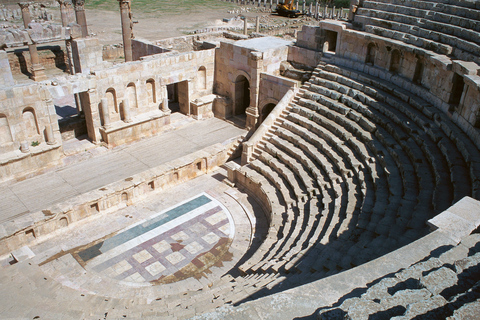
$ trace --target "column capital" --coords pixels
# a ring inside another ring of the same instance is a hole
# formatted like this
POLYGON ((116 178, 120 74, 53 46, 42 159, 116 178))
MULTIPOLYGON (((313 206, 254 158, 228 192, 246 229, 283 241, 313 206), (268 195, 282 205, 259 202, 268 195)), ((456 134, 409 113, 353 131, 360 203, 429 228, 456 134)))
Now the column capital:
POLYGON ((31 2, 19 2, 18 4, 20 7, 22 11, 27 11, 29 10, 29 6, 33 3, 31 2))
POLYGON ((132 0, 118 0, 120 7, 124 7, 126 8, 130 7, 131 1, 132 0))
POLYGON ((84 10, 84 8, 85 0, 72 0, 73 2, 74 7, 76 11, 80 10, 84 10))

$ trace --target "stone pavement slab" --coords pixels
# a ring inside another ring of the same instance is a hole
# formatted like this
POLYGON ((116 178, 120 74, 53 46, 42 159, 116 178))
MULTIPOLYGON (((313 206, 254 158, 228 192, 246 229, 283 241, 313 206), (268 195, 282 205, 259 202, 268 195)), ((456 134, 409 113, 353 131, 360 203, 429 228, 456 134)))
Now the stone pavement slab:
MULTIPOLYGON (((0 184, 0 222, 4 222, 21 215, 31 212, 39 211, 48 206, 119 180, 125 179, 136 174, 217 143, 223 142, 246 133, 246 131, 216 118, 212 118, 199 121, 195 121, 176 130, 163 133, 157 136, 128 145, 124 145, 76 163, 21 181, 13 183, 9 182, 0 184)), ((64 162, 68 163, 68 159, 64 162)))

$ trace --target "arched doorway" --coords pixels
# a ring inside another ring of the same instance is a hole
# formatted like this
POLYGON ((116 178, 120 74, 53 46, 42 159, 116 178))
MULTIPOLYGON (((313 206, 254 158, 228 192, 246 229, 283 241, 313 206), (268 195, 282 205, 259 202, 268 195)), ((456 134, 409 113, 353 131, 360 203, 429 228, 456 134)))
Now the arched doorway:
POLYGON ((367 52, 366 56, 365 63, 374 66, 375 64, 375 58, 377 49, 375 44, 373 43, 369 43, 367 48, 367 52))
POLYGON ((277 105, 273 103, 267 103, 262 109, 262 123, 271 112, 275 107, 277 105))
POLYGON ((245 76, 240 75, 236 78, 235 85, 235 106, 234 115, 240 115, 245 114, 246 110, 250 104, 250 87, 249 82, 245 76))

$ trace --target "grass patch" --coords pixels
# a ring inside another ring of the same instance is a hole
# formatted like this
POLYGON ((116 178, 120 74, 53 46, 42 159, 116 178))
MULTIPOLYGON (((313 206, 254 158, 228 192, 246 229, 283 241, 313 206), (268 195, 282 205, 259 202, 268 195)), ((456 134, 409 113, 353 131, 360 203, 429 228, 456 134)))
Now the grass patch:
MULTIPOLYGON (((133 14, 138 13, 147 14, 153 16, 160 16, 164 14, 183 13, 190 13, 214 9, 231 8, 238 6, 234 3, 226 2, 218 0, 176 0, 172 1, 162 0, 133 0, 131 3, 133 14)), ((117 0, 87 0, 85 5, 87 9, 97 9, 113 11, 119 10, 119 5, 117 0)))

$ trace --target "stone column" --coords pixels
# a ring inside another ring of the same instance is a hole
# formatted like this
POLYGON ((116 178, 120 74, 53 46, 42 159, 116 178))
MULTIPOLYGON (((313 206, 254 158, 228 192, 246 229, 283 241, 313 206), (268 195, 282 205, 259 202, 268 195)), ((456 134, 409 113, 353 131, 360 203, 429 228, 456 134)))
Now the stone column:
POLYGON ((260 18, 258 15, 256 18, 256 33, 259 33, 260 25, 260 18))
POLYGON ((20 151, 23 153, 27 153, 31 150, 29 150, 29 145, 27 141, 21 141, 20 147, 20 151))
POLYGON ((56 143, 52 127, 49 124, 45 126, 45 133, 46 143, 49 145, 53 145, 56 143))
POLYGON ((133 61, 132 47, 131 40, 133 37, 132 25, 131 17, 130 0, 117 0, 119 1, 121 17, 122 28, 123 44, 124 48, 125 62, 133 61))
POLYGON ((122 106, 123 117, 124 122, 128 123, 132 122, 130 111, 129 103, 128 99, 124 99, 122 102, 121 106, 122 106))
POLYGON ((309 16, 312 16, 313 6, 312 2, 310 2, 309 9, 309 16))
POLYGON ((164 87, 163 85, 161 89, 163 98, 162 103, 162 109, 160 109, 164 112, 166 112, 170 111, 168 105, 168 92, 166 84, 164 87))
POLYGON ((110 128, 111 125, 110 120, 108 106, 108 102, 107 98, 102 98, 101 101, 100 106, 101 104, 101 109, 103 121, 103 127, 106 129, 110 128))
POLYGON ((87 37, 88 35, 88 31, 86 19, 84 6, 85 2, 85 0, 72 0, 74 5, 75 13, 77 22, 81 27, 82 33, 82 37, 87 37))
POLYGON ((305 9, 306 4, 305 0, 304 0, 302 4, 302 13, 305 13, 305 11, 306 7, 305 9))
POLYGON ((247 19, 245 16, 244 21, 244 35, 247 35, 248 34, 248 30, 247 19))
MULTIPOLYGON (((66 0, 57 0, 57 1, 60 5, 62 24, 63 27, 67 27, 70 21, 69 14, 72 10, 71 4, 70 1, 66 0)), ((65 43, 67 52, 68 64, 69 70, 71 75, 75 74, 75 73, 72 56, 71 41, 72 40, 66 40, 65 43)))
MULTIPOLYGON (((28 45, 30 55, 31 59, 31 78, 35 81, 42 81, 47 79, 45 72, 44 73, 45 68, 40 64, 40 60, 38 54, 36 44, 33 43, 28 45)), ((30 13, 29 10, 29 6, 32 2, 20 2, 19 5, 20 6, 25 29, 28 29, 28 26, 31 21, 30 13)))
POLYGON ((258 123, 259 116, 258 107, 259 85, 260 81, 260 73, 263 68, 263 54, 260 52, 251 52, 249 58, 249 63, 252 67, 252 72, 250 82, 250 104, 247 108, 245 112, 246 116, 246 128, 251 129, 257 127, 258 123))

